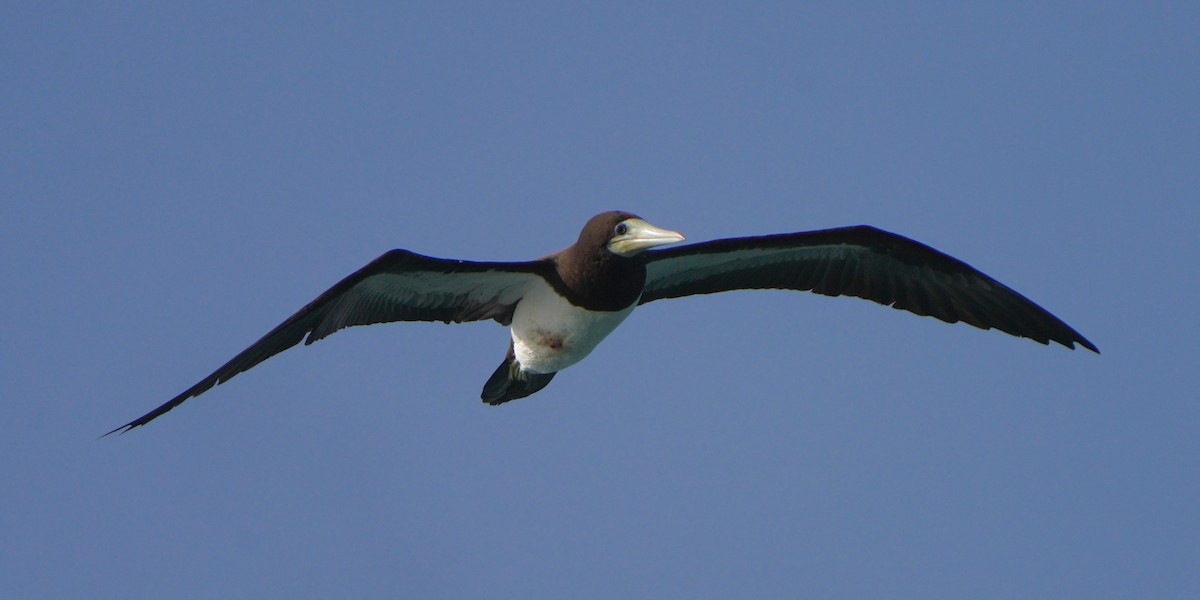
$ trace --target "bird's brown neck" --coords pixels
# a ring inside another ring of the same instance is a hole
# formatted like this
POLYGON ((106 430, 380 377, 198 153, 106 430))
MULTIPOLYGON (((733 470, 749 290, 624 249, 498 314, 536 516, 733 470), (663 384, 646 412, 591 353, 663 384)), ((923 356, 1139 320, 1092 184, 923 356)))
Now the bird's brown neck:
POLYGON ((556 271, 562 282, 569 299, 575 304, 591 310, 615 311, 623 309, 634 303, 641 294, 646 278, 645 261, 641 256, 626 258, 607 252, 575 254, 576 248, 570 248, 556 259, 556 271))

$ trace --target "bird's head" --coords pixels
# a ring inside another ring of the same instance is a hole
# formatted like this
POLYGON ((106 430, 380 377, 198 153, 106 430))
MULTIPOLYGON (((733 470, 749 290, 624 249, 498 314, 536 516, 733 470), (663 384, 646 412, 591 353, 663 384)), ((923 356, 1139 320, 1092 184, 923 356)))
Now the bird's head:
POLYGON ((685 239, 682 234, 656 227, 633 214, 621 211, 611 211, 597 215, 589 220, 580 233, 580 242, 589 245, 602 245, 611 253, 624 258, 630 258, 650 248, 679 242, 685 239))

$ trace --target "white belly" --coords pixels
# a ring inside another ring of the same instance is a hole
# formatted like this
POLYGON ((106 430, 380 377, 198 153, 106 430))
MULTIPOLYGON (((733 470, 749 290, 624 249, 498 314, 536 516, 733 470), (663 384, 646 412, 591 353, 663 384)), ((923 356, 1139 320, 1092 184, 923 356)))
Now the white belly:
POLYGON ((632 312, 637 303, 633 302, 628 308, 614 312, 588 311, 573 305, 556 293, 549 285, 538 282, 516 306, 511 325, 511 332, 516 359, 524 370, 541 374, 557 372, 583 359, 632 312))

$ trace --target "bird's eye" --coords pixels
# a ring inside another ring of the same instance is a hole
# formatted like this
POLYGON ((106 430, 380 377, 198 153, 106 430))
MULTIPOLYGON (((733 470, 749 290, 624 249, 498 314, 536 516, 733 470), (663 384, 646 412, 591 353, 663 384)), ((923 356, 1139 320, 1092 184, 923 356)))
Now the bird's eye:
POLYGON ((614 228, 614 234, 619 236, 628 233, 629 227, 626 223, 622 222, 617 224, 614 228))

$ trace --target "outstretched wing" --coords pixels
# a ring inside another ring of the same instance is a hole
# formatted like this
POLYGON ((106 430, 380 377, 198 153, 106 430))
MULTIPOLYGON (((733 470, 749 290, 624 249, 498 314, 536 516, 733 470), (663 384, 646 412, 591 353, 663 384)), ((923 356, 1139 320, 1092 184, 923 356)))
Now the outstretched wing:
POLYGON ((1010 288, 961 261, 913 240, 866 225, 808 232, 718 240, 647 253, 647 280, 640 304, 666 298, 743 289, 785 289, 810 291, 831 296, 849 295, 952 323, 961 321, 982 329, 993 328, 1045 344, 1052 340, 1073 349, 1075 343, 1098 353, 1096 346, 1052 314, 1010 288))
POLYGON ((310 344, 346 327, 400 321, 441 321, 446 323, 493 319, 505 325, 509 324, 515 306, 530 284, 549 266, 541 262, 498 263, 451 260, 428 257, 403 250, 391 250, 342 280, 201 381, 152 411, 110 432, 123 432, 147 423, 194 397, 302 341, 310 344))

